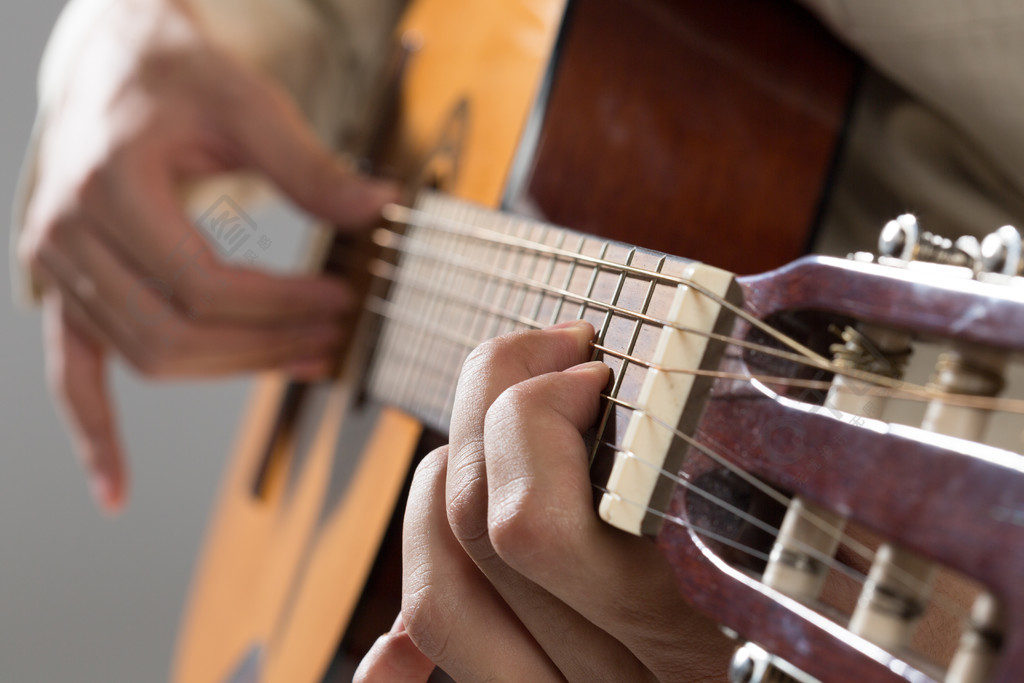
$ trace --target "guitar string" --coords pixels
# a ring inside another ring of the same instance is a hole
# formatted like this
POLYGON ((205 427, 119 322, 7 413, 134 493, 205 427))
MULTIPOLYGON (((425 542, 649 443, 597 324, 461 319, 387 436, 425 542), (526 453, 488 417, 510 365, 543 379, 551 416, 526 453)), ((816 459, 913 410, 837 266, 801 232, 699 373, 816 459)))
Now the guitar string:
MULTIPOLYGON (((386 229, 378 229, 375 234, 378 245, 404 254, 438 261, 450 266, 504 279, 522 286, 641 321, 701 336, 803 365, 907 394, 904 398, 915 400, 945 399, 950 398, 958 404, 983 409, 1024 414, 1024 401, 980 396, 953 395, 933 386, 917 384, 879 374, 838 365, 828 360, 819 361, 754 342, 689 327, 585 296, 524 277, 512 272, 482 268, 438 252, 406 247, 407 242, 423 242, 386 229)), ((773 336, 789 339, 786 335, 776 330, 773 336)), ((622 266, 609 261, 608 270, 622 266)), ((881 394, 877 395, 899 396, 895 394, 881 394)))
MULTIPOLYGON (((777 538, 781 532, 779 528, 753 515, 738 508, 712 493, 694 484, 681 475, 674 474, 655 464, 640 458, 637 454, 607 441, 602 441, 601 444, 628 459, 632 460, 653 471, 660 477, 664 477, 707 500, 712 504, 725 510, 742 520, 777 538)), ((869 576, 855 568, 842 562, 818 549, 798 539, 792 539, 798 549, 824 565, 841 573, 862 585, 867 582, 869 576)), ((653 507, 623 498, 620 494, 610 491, 606 488, 600 487, 604 492, 632 505, 641 507, 647 512, 658 515, 658 511, 653 507)), ((863 559, 873 559, 873 552, 871 558, 864 557, 863 559)), ((848 542, 847 547, 853 549, 848 542)))
POLYGON ((611 491, 599 484, 591 483, 592 487, 604 494, 655 515, 665 520, 676 524, 693 532, 698 535, 715 540, 727 546, 766 562, 771 559, 768 554, 728 537, 696 525, 675 515, 654 509, 641 503, 626 498, 617 493, 611 491))
MULTIPOLYGON (((936 392, 930 387, 923 387, 900 381, 892 381, 889 377, 876 376, 871 373, 844 371, 838 368, 832 367, 830 362, 811 352, 779 332, 757 319, 705 289, 696 283, 655 272, 636 268, 602 259, 597 259, 558 249, 553 249, 543 245, 539 245, 532 241, 513 237, 491 230, 469 226, 472 230, 489 234, 487 238, 476 235, 479 239, 494 242, 494 235, 498 236, 505 244, 516 247, 521 253, 525 249, 564 257, 568 256, 570 263, 574 264, 578 261, 588 261, 595 264, 595 273, 603 266, 608 270, 618 270, 624 273, 641 274, 654 279, 666 280, 689 286, 693 289, 714 299, 724 307, 735 312, 755 326, 764 330, 784 343, 804 353, 813 362, 806 364, 823 369, 828 369, 843 375, 856 377, 880 384, 908 387, 902 392, 891 391, 885 392, 880 386, 870 393, 874 395, 895 395, 924 400, 939 396, 948 398, 959 399, 961 395, 949 395, 944 392, 936 392)), ((579 297, 570 292, 554 292, 559 294, 563 294, 563 298, 577 299, 582 306, 590 304, 598 308, 603 308, 610 314, 614 312, 627 316, 637 318, 644 318, 631 311, 627 311, 587 297, 579 297)), ((543 292, 551 292, 552 288, 534 282, 526 278, 522 278, 516 273, 498 273, 483 271, 492 277, 497 276, 514 281, 518 280, 522 285, 539 289, 543 292)), ((807 380, 794 380, 790 378, 776 378, 778 384, 793 386, 803 386, 809 388, 825 388, 829 383, 807 380)), ((383 246, 394 249, 400 252, 412 252, 412 250, 402 248, 401 244, 396 247, 393 241, 398 240, 404 242, 410 238, 391 232, 391 239, 377 242, 383 246)), ((1020 403, 1006 400, 1001 400, 998 409, 1006 411, 1021 412, 1020 403)), ((711 376, 724 377, 749 381, 752 377, 735 373, 719 373, 712 371, 708 371, 711 376)), ((650 366, 654 365, 635 357, 612 352, 608 355, 616 355, 625 361, 650 366)), ((973 404, 976 407, 990 408, 997 403, 991 400, 973 404)), ((661 321, 647 317, 647 322, 678 327, 666 321, 661 321)), ((538 327, 541 325, 535 321, 519 320, 518 322, 527 326, 538 327)), ((435 222, 431 223, 419 222, 422 227, 438 229, 435 222)), ((719 340, 739 345, 740 340, 725 337, 719 340)), ((440 257, 441 262, 460 267, 459 263, 440 257)), ((471 346, 475 346, 475 340, 465 339, 458 342, 471 346)), ((759 350, 771 353, 778 350, 769 347, 760 347, 759 350)), ((670 368, 655 368, 667 372, 678 371, 670 368)), ((771 383, 772 378, 764 377, 765 383, 771 383)), ((683 330, 700 334, 700 330, 683 330)), ((788 358, 800 362, 804 359, 788 358)), ((967 397, 970 404, 970 399, 976 397, 967 397)), ((449 221, 457 225, 456 221, 449 221)), ((403 207, 394 207, 403 210, 403 207)), ((467 227, 469 224, 460 224, 467 227)), ((613 351, 608 348, 604 351, 613 351)))
POLYGON ((382 215, 391 222, 430 229, 453 231, 464 236, 533 250, 553 256, 591 264, 597 268, 604 268, 672 284, 687 286, 709 298, 755 327, 770 335, 807 358, 828 365, 829 361, 815 352, 760 320, 701 284, 690 279, 614 262, 607 259, 578 254, 528 240, 512 237, 505 233, 481 226, 454 220, 448 217, 390 203, 382 211, 382 215), (438 223, 444 223, 443 228, 438 223))
MULTIPOLYGON (((443 255, 438 252, 404 249, 400 253, 434 260, 488 277, 494 277, 583 305, 601 309, 622 316, 723 342, 803 365, 809 365, 808 361, 799 355, 745 340, 689 327, 625 308, 565 289, 534 281, 507 271, 484 268, 443 255)), ((378 259, 371 262, 369 271, 377 277, 404 284, 410 284, 408 280, 399 279, 402 268, 378 259)), ((451 297, 450 293, 422 282, 415 282, 416 287, 440 296, 451 297)), ((495 315, 505 317, 500 308, 492 307, 495 315)), ((487 306, 471 300, 466 304, 481 307, 487 306)), ((832 372, 845 373, 844 369, 837 367, 832 372)), ((816 369, 825 369, 812 364, 816 369)))
MULTIPOLYGON (((859 388, 865 395, 924 402, 938 399, 951 405, 997 412, 1024 414, 1024 400, 1019 399, 951 393, 931 386, 902 382, 900 388, 873 386, 859 388)), ((431 294, 435 298, 442 298, 515 323, 538 329, 543 328, 544 324, 532 318, 510 312, 499 306, 490 305, 468 296, 463 296, 418 280, 414 282, 405 276, 405 268, 374 258, 367 267, 373 276, 398 284, 414 285, 418 291, 431 294)), ((564 293, 580 303, 607 310, 613 313, 705 337, 717 342, 759 352, 802 364, 804 359, 784 351, 752 342, 672 323, 578 294, 569 296, 565 289, 537 286, 545 293, 560 296, 564 293)), ((714 371, 667 367, 599 345, 596 350, 644 367, 670 373, 679 373, 745 381, 753 378, 772 385, 811 389, 828 390, 832 384, 828 381, 714 371)), ((474 267, 475 272, 492 276, 496 272, 474 267)), ((835 366, 834 373, 849 377, 845 369, 835 366)), ((445 259, 449 264, 454 265, 454 261, 445 259)))
MULTIPOLYGON (((791 499, 764 482, 732 463, 727 459, 691 437, 646 412, 642 409, 618 398, 602 393, 601 397, 632 411, 644 414, 658 425, 672 432, 675 438, 679 438, 784 506, 789 504, 791 499)), ((421 332, 442 337, 467 349, 475 348, 482 340, 451 332, 439 327, 432 326, 427 321, 397 314, 389 310, 393 305, 389 301, 373 296, 366 307, 370 312, 401 324, 413 327, 421 332)), ((816 514, 805 509, 799 512, 806 520, 818 527, 827 535, 845 545, 854 553, 869 563, 874 559, 875 552, 816 514)), ((824 564, 863 583, 867 577, 862 573, 799 541, 795 542, 803 550, 824 564), (851 572, 856 573, 859 577, 852 576, 851 572)), ((907 573, 901 582, 911 586, 926 587, 923 581, 907 573)), ((666 477, 678 483, 677 475, 658 467, 659 476, 666 477)), ((954 609, 948 611, 958 614, 965 614, 960 606, 950 603, 954 609)), ((728 509, 728 504, 717 498, 719 506, 728 509)), ((892 570, 898 575, 904 572, 895 566, 892 570)), ((533 321, 532 328, 541 327, 540 323, 533 321)), ((754 516, 745 521, 753 523, 754 516)), ((779 529, 775 528, 773 533, 777 534, 779 529)), ((708 496, 716 497, 705 491, 708 496)), ((656 467, 645 462, 649 467, 656 467)))
MULTIPOLYGON (((594 489, 617 500, 638 508, 667 522, 689 530, 698 535, 703 535, 766 562, 770 562, 770 555, 749 546, 706 530, 676 515, 659 510, 634 500, 629 499, 598 484, 592 483, 594 489)), ((797 540, 797 544, 807 550, 815 550, 811 555, 820 555, 829 567, 835 569, 860 586, 864 586, 870 577, 850 566, 843 564, 797 540)), ((942 593, 932 593, 930 599, 935 606, 947 615, 966 621, 969 617, 969 610, 942 593)), ((930 589, 930 585, 905 572, 898 566, 893 566, 894 574, 907 574, 902 582, 906 585, 909 579, 923 588, 930 589)))
MULTIPOLYGON (((917 390, 920 385, 913 385, 913 388, 899 389, 890 389, 886 387, 859 387, 858 391, 867 396, 877 396, 923 402, 929 402, 937 398, 948 405, 981 409, 991 412, 1000 412, 1024 414, 1024 400, 942 392, 937 395, 932 391, 917 390)), ((657 371, 740 381, 756 380, 766 384, 827 391, 832 387, 832 383, 827 381, 733 372, 668 367, 594 343, 594 348, 608 355, 657 371)))
MULTIPOLYGON (((490 307, 490 312, 498 316, 503 316, 513 321, 526 327, 538 328, 543 327, 541 323, 525 316, 510 314, 500 308, 490 307)), ((400 272, 396 266, 383 262, 379 262, 379 266, 376 270, 376 274, 385 278, 389 278, 398 282, 402 282, 400 272)), ((836 538, 835 527, 827 522, 805 511, 805 517, 826 532, 828 536, 836 538)), ((610 355, 616 355, 628 360, 636 361, 640 365, 644 365, 651 366, 652 364, 640 358, 611 351, 610 355)), ((454 340, 468 347, 475 346, 478 340, 467 338, 454 340)), ((748 381, 761 378, 754 376, 744 376, 736 374, 734 377, 741 380, 748 381)), ((857 552, 869 560, 872 554, 865 548, 860 548, 857 552)), ((461 299, 467 305, 478 306, 477 302, 461 299)), ((921 399, 920 392, 917 395, 911 394, 909 397, 913 399, 921 399)), ((774 378, 764 377, 765 383, 772 383, 774 378)), ((603 307, 600 302, 594 302, 595 307, 603 307)), ((663 368, 662 370, 672 373, 674 369, 663 368)), ((425 287, 417 282, 416 287, 421 289, 425 287)), ((699 374, 692 371, 677 371, 680 372, 689 372, 692 374, 699 374)), ((787 499, 779 501, 785 503, 787 499)), ((718 377, 722 374, 715 373, 718 377)), ((954 399, 948 402, 956 402, 954 399)), ((786 380, 781 378, 783 383, 786 380)), ((736 472, 740 476, 744 475, 736 472)), ((593 301, 591 298, 586 300, 593 301)), ((445 294, 445 296, 452 296, 445 294)))

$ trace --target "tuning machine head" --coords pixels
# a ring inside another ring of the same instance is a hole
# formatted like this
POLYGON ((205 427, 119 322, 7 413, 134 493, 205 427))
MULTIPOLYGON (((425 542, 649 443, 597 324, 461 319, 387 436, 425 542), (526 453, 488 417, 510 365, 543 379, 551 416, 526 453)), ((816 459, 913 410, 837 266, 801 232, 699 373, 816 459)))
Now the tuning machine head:
POLYGON ((878 247, 880 255, 905 261, 921 261, 974 268, 981 258, 981 246, 976 238, 968 236, 961 237, 955 241, 921 230, 916 217, 908 213, 899 216, 885 225, 880 233, 878 247))
POLYGON ((980 261, 983 271, 1012 276, 1024 274, 1024 249, 1020 232, 1012 226, 1006 224, 994 232, 985 237, 981 244, 980 261))

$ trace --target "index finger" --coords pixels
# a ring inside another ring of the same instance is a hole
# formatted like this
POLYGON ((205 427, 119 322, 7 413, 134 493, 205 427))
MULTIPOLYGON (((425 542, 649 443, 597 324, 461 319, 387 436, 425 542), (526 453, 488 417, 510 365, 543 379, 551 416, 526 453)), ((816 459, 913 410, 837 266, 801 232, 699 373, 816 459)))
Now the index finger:
POLYGON ((498 556, 513 569, 560 600, 621 643, 658 676, 674 678, 683 670, 689 678, 723 671, 731 646, 711 624, 690 608, 679 591, 669 565, 649 539, 633 537, 602 523, 594 511, 588 459, 580 432, 591 424, 597 412, 597 395, 607 378, 607 370, 588 363, 574 371, 547 374, 516 385, 492 405, 487 417, 486 457, 490 537, 498 556))
POLYGON ((464 546, 480 541, 487 544, 485 459, 484 448, 484 424, 487 411, 500 394, 510 387, 532 377, 574 366, 587 359, 590 351, 589 343, 594 335, 594 327, 584 321, 572 321, 542 330, 523 332, 491 340, 477 348, 466 361, 457 386, 450 431, 449 466, 446 487, 446 496, 449 518, 453 530, 464 546))

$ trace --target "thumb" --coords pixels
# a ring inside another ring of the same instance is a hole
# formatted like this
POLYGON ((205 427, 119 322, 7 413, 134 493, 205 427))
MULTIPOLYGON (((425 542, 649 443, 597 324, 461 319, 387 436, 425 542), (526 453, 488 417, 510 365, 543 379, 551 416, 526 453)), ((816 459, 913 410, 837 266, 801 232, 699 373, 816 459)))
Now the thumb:
POLYGON ((253 167, 264 173, 298 205, 313 214, 347 229, 363 228, 377 219, 384 204, 399 200, 400 188, 392 182, 371 179, 357 173, 323 145, 289 94, 269 79, 257 77, 252 79, 244 105, 230 108, 227 112, 227 128, 239 146, 242 157, 253 167))
POLYGON ((392 683, 417 683, 427 681, 434 669, 434 663, 419 651, 412 641, 404 627, 401 616, 399 616, 390 632, 379 637, 360 664, 353 678, 354 683, 373 683, 378 681, 392 683))
POLYGON ((58 296, 52 294, 44 300, 44 325, 46 364, 51 391, 62 409, 69 424, 75 451, 87 472, 92 493, 98 505, 108 512, 116 512, 123 506, 126 493, 126 477, 123 453, 116 431, 106 375, 106 358, 103 349, 76 326, 58 296))

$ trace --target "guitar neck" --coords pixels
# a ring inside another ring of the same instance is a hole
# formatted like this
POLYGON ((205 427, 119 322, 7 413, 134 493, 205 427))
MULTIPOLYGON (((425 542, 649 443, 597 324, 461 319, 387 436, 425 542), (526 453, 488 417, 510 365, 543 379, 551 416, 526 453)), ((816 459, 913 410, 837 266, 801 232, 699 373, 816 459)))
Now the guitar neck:
MULTIPOLYGON (((669 308, 676 286, 656 274, 679 275, 691 261, 581 234, 535 220, 486 209, 435 193, 423 193, 412 210, 395 209, 390 217, 403 229, 379 231, 376 241, 396 256, 391 261, 377 260, 372 266, 380 284, 367 307, 383 319, 367 387, 371 396, 407 410, 435 429, 447 433, 459 372, 466 357, 481 341, 513 331, 538 328, 573 319, 586 319, 596 326, 600 345, 610 350, 605 359, 616 371, 623 363, 622 356, 643 355, 655 346, 659 325, 652 323, 669 308)), ((616 372, 616 393, 632 386, 635 392, 642 378, 616 372)))

